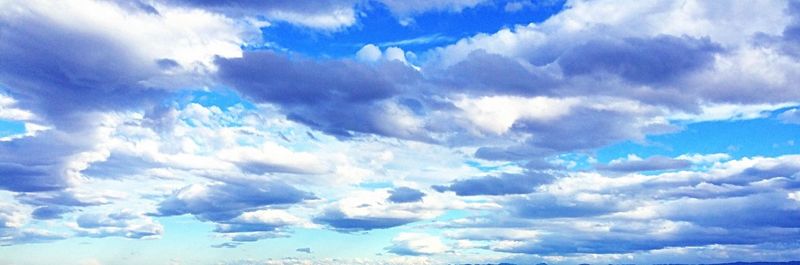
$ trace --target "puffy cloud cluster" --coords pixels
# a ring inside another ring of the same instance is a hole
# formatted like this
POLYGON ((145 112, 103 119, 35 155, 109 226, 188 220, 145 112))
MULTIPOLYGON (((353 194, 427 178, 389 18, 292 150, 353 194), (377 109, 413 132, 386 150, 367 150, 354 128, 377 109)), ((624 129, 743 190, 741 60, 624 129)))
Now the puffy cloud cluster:
POLYGON ((131 212, 127 211, 121 211, 121 212, 105 214, 82 214, 76 220, 77 227, 75 227, 79 235, 94 237, 98 237, 119 236, 136 239, 160 236, 163 232, 163 227, 159 224, 155 222, 149 217, 131 212))
MULTIPOLYGON (((212 1, 190 0, 138 1, 34 1, 0 2, 0 119, 25 123, 26 133, 0 139, 0 245, 41 242, 74 236, 93 237, 157 238, 165 233, 159 218, 187 215, 212 225, 214 234, 229 241, 213 247, 235 247, 244 242, 291 236, 295 228, 323 229, 352 234, 368 234, 380 229, 425 228, 425 233, 399 233, 387 239, 385 251, 402 257, 385 263, 437 264, 430 257, 462 258, 460 251, 553 262, 593 255, 616 262, 621 255, 635 255, 634 261, 659 261, 681 252, 699 256, 719 248, 747 256, 764 249, 770 258, 792 256, 800 228, 800 158, 797 154, 739 157, 727 154, 635 155, 602 162, 593 161, 597 149, 627 140, 645 144, 649 136, 678 132, 688 123, 737 119, 776 119, 784 126, 797 126, 800 66, 797 47, 800 3, 775 1, 722 3, 707 1, 568 1, 564 10, 541 23, 514 26, 491 33, 481 33, 417 55, 395 47, 364 45, 350 58, 312 58, 273 50, 241 49, 261 35, 258 28, 280 21, 333 33, 358 24, 359 17, 374 4, 386 7, 404 24, 427 12, 459 12, 485 4, 479 0, 399 1, 212 1), (559 164, 561 159, 576 154, 591 157, 583 166, 559 164), (50 233, 49 226, 69 229, 73 234, 50 233), (438 228, 445 239, 432 235, 438 228)), ((529 2, 511 2, 504 7, 511 13, 529 6, 529 2)), ((312 260, 269 260, 266 264, 305 264, 312 260)), ((311 255, 311 247, 297 246, 296 251, 311 255)))
POLYGON ((729 245, 755 245, 779 242, 791 242, 792 235, 800 229, 796 216, 800 213, 795 195, 800 174, 796 154, 772 158, 756 157, 715 163, 708 171, 675 171, 649 175, 630 173, 620 176, 604 176, 597 173, 581 173, 559 179, 528 194, 503 198, 505 214, 470 217, 443 225, 455 229, 446 236, 456 239, 489 243, 473 245, 504 252, 536 254, 542 256, 573 254, 651 252, 671 247, 705 246, 714 244, 729 245), (530 233, 529 237, 519 238, 522 232, 530 233), (508 229, 520 232, 508 233, 508 229))

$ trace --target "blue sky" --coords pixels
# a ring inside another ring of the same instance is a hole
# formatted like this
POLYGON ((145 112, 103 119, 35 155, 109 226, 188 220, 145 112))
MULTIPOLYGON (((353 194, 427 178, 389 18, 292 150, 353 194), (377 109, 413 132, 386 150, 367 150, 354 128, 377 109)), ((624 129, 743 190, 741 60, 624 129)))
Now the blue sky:
POLYGON ((57 1, 0 1, 0 264, 463 264, 467 263, 560 264, 645 264, 796 260, 800 253, 800 101, 800 4, 795 1, 543 1, 447 0, 207 1, 201 0, 57 1))

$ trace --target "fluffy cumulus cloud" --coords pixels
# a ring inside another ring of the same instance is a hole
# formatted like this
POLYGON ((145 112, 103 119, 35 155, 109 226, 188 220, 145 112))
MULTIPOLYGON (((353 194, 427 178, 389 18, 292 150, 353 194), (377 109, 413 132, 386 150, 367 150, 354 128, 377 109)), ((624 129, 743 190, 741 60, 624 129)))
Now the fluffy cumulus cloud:
MULTIPOLYGON (((123 239, 156 246, 130 251, 152 254, 152 249, 167 249, 176 237, 189 236, 214 250, 196 253, 210 264, 431 264, 454 263, 699 263, 744 260, 784 260, 797 257, 800 222, 800 157, 796 152, 800 73, 800 5, 795 1, 768 0, 755 2, 575 0, 556 5, 550 2, 458 0, 414 1, 375 0, 267 1, 150 0, 146 1, 31 1, 0 1, 0 263, 43 264, 24 254, 28 247, 55 247, 46 243, 76 236, 90 243, 123 239), (514 20, 542 11, 543 18, 489 30, 465 22, 463 32, 425 35, 427 23, 501 13, 514 20), (238 260, 249 256, 223 249, 240 247, 245 251, 269 240, 268 260, 238 260), (373 23, 386 23, 416 38, 375 31, 373 23), (195 222, 184 236, 170 231, 184 222, 195 222), (315 52, 301 53, 304 38, 314 42, 315 52), (217 261, 219 252, 232 257, 217 261)), ((164 263, 193 258, 157 255, 144 263, 164 263)), ((107 261, 71 253, 73 260, 107 261)))
POLYGON ((76 220, 76 230, 79 235, 94 237, 98 237, 119 236, 138 239, 152 237, 157 237, 163 233, 163 228, 160 224, 156 223, 149 217, 131 212, 126 211, 106 214, 82 214, 76 220))

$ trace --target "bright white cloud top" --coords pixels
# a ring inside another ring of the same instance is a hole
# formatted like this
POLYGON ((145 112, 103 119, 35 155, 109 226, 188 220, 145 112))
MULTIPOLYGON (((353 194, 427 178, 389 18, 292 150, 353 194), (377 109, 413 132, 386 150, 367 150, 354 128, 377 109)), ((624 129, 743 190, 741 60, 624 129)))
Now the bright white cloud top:
POLYGON ((423 1, 367 0, 290 1, 110 0, 41 1, 0 0, 0 264, 437 264, 718 263, 740 261, 800 261, 800 13, 800 1, 545 1, 451 0, 423 1))

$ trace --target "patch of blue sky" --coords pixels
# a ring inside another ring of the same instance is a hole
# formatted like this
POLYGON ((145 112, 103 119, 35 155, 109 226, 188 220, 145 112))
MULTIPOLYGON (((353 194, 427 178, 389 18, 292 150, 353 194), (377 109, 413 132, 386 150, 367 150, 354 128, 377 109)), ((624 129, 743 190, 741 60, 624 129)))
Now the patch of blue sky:
POLYGON ((550 162, 562 166, 571 170, 587 170, 592 168, 594 162, 588 154, 582 153, 566 153, 557 156, 556 158, 550 159, 549 163, 550 162))
POLYGON ((376 190, 380 189, 391 188, 395 186, 390 182, 363 182, 358 184, 358 187, 361 188, 371 190, 376 190))
POLYGON ((283 51, 288 47, 290 52, 318 58, 335 58, 350 57, 366 44, 373 44, 384 47, 397 46, 407 51, 419 53, 454 42, 460 39, 480 33, 492 33, 504 28, 509 28, 519 24, 540 23, 563 9, 565 0, 533 1, 538 3, 512 12, 506 11, 506 3, 502 1, 488 3, 465 9, 460 12, 436 11, 413 16, 413 21, 406 25, 401 25, 400 20, 383 5, 373 3, 363 8, 355 25, 334 32, 322 32, 300 27, 293 26, 287 23, 277 22, 262 29, 264 44, 252 44, 242 48, 252 50, 267 49, 283 51))
POLYGON ((650 136, 642 143, 628 141, 602 148, 596 152, 596 158, 599 163, 607 163, 614 159, 625 157, 629 154, 635 154, 641 158, 657 155, 674 157, 684 154, 702 154, 727 153, 733 159, 756 156, 776 156, 797 153, 800 147, 800 125, 786 124, 775 118, 777 111, 768 117, 748 120, 716 121, 694 123, 685 125, 682 131, 669 134, 650 136))
POLYGON ((246 248, 253 248, 272 257, 277 257, 300 255, 294 250, 298 248, 308 247, 312 249, 312 255, 322 257, 341 258, 345 259, 350 258, 376 258, 387 251, 383 248, 388 245, 393 237, 399 233, 407 230, 405 226, 385 229, 378 229, 367 231, 343 233, 329 230, 301 228, 293 230, 292 237, 286 238, 268 239, 243 245, 246 248), (333 244, 330 242, 347 242, 347 245, 341 244, 333 244))
POLYGON ((26 133, 25 123, 21 121, 9 120, 0 119, 0 138, 23 134, 26 133))
POLYGON ((471 211, 465 210, 449 210, 442 214, 441 216, 437 217, 437 220, 445 221, 450 220, 454 220, 468 217, 473 215, 475 214, 471 211))
POLYGON ((256 109, 255 105, 241 97, 236 91, 229 88, 220 87, 208 90, 204 89, 188 89, 180 91, 172 98, 166 100, 165 104, 177 103, 177 107, 182 108, 191 103, 195 103, 205 107, 216 106, 223 110, 236 105, 240 105, 246 109, 256 109))
POLYGON ((214 260, 222 261, 230 254, 217 249, 207 248, 210 244, 222 240, 213 239, 209 235, 213 228, 211 224, 197 221, 193 216, 179 216, 157 219, 164 227, 164 233, 159 240, 136 240, 120 237, 88 238, 84 237, 75 237, 51 242, 47 244, 36 244, 34 248, 24 244, 3 247, 0 256, 24 263, 29 260, 33 264, 94 264, 89 261, 99 261, 101 265, 110 263, 123 265, 146 264, 169 264, 171 260, 178 257, 187 264, 212 264, 214 260))
POLYGON ((464 162, 467 166, 478 169, 482 172, 491 172, 496 171, 506 166, 507 165, 486 165, 474 160, 469 160, 464 162))

